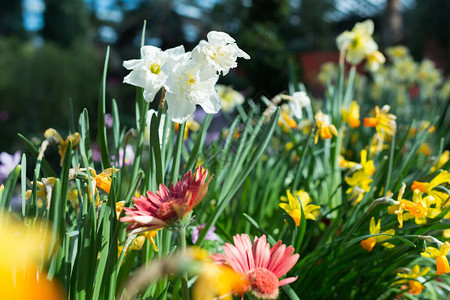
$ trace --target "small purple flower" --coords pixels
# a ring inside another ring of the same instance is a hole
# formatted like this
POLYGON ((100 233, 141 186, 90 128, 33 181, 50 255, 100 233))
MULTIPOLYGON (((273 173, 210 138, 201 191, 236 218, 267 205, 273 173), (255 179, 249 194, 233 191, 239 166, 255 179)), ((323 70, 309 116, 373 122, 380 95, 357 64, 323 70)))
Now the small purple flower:
POLYGON ((107 128, 112 128, 113 126, 113 118, 111 114, 107 113, 104 116, 104 118, 105 124, 107 128))
POLYGON ((92 144, 91 146, 92 154, 92 158, 94 162, 101 162, 101 157, 100 146, 96 144, 92 144))
POLYGON ((0 181, 3 181, 7 179, 9 175, 20 162, 21 157, 21 153, 20 151, 16 151, 13 155, 11 155, 6 152, 4 152, 0 153, 0 181))
MULTIPOLYGON (((192 241, 194 245, 197 241, 200 234, 204 228, 205 226, 205 224, 201 224, 193 228, 192 235, 192 241)), ((214 231, 215 231, 215 226, 212 226, 209 230, 205 236, 205 240, 215 241, 218 240, 218 236, 217 235, 214 231)))

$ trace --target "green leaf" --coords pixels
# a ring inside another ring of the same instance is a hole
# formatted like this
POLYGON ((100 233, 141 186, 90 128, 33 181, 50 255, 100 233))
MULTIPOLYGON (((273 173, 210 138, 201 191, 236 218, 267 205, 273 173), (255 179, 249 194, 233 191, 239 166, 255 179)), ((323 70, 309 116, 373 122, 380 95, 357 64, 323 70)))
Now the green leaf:
POLYGON ((102 169, 105 169, 111 166, 108 150, 108 146, 106 134, 105 118, 106 108, 106 81, 108 64, 110 49, 108 45, 107 49, 104 64, 103 74, 102 79, 99 98, 98 107, 97 123, 98 129, 98 141, 100 148, 101 155, 102 169))

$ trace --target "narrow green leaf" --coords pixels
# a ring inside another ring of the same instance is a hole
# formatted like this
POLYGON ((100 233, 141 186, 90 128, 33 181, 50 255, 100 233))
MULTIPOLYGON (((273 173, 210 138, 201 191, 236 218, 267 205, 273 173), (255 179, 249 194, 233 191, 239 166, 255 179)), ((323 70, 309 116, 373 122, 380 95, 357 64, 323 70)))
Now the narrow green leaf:
POLYGON ((100 148, 101 155, 102 169, 105 169, 111 166, 111 164, 109 156, 107 139, 106 134, 105 118, 106 108, 106 82, 108 63, 110 51, 109 45, 107 48, 105 59, 101 85, 98 106, 97 124, 98 126, 98 141, 100 148))
MULTIPOLYGON (((51 167, 49 163, 47 162, 45 158, 42 158, 42 170, 44 177, 55 177, 57 176, 55 172, 51 167)), ((25 137, 21 134, 19 132, 18 137, 22 140, 23 140, 31 153, 35 158, 37 158, 39 154, 39 150, 33 145, 31 141, 30 141, 25 137)))

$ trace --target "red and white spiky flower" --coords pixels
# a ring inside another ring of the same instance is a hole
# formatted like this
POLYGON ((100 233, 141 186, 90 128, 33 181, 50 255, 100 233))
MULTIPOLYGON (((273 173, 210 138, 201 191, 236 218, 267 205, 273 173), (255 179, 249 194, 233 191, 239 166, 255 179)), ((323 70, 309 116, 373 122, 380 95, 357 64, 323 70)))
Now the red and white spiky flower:
POLYGON ((133 198, 135 205, 131 208, 124 208, 126 216, 121 218, 120 221, 130 223, 127 229, 132 234, 138 234, 145 231, 159 229, 175 222, 183 217, 202 201, 206 194, 211 176, 207 181, 208 171, 202 167, 198 167, 193 175, 191 170, 182 177, 174 186, 172 182, 169 190, 165 185, 160 184, 159 189, 156 193, 147 190, 146 196, 135 197, 133 198))
POLYGON ((279 291, 279 287, 294 282, 298 277, 291 277, 283 279, 279 281, 278 279, 286 274, 296 263, 300 254, 293 254, 294 250, 292 246, 287 247, 279 240, 271 249, 265 235, 259 238, 255 236, 253 246, 247 234, 233 236, 234 245, 227 243, 223 247, 225 254, 216 254, 212 257, 217 263, 231 266, 237 272, 247 277, 249 291, 258 298, 263 299, 274 299, 278 297, 279 291))

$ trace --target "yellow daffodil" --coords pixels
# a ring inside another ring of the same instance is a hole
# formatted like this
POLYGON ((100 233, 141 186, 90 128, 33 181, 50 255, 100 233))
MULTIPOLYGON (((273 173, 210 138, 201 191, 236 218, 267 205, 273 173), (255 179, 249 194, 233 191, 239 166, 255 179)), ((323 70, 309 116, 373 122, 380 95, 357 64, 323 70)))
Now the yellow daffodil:
POLYGON ((111 186, 112 181, 111 176, 119 170, 113 167, 111 167, 104 170, 99 174, 97 174, 95 170, 93 168, 89 168, 89 169, 91 173, 91 186, 94 190, 96 186, 97 187, 109 194, 111 186))
POLYGON ((356 164, 351 168, 355 170, 350 176, 345 177, 345 182, 351 187, 345 192, 351 195, 352 204, 355 205, 363 199, 364 193, 370 191, 370 184, 373 180, 371 177, 375 170, 373 160, 367 160, 367 151, 362 149, 361 154, 361 162, 358 164, 356 164))
POLYGON ((376 51, 372 53, 367 57, 366 67, 369 71, 374 72, 378 71, 380 69, 380 65, 384 64, 386 60, 383 54, 379 51, 376 51))
POLYGON ((447 255, 450 249, 450 242, 446 241, 443 245, 440 246, 440 250, 433 247, 427 247, 424 252, 421 253, 422 256, 425 257, 435 258, 436 264, 436 275, 441 275, 445 274, 450 273, 450 268, 449 263, 447 257, 447 255))
MULTIPOLYGON (((374 246, 378 243, 382 242, 391 238, 390 236, 384 235, 379 235, 377 236, 373 236, 366 239, 360 242, 362 248, 369 252, 371 252, 374 246)), ((377 224, 375 224, 375 219, 376 218, 372 217, 370 223, 370 233, 371 235, 378 234, 380 233, 381 224, 381 220, 378 220, 377 224)), ((382 232, 382 233, 392 235, 396 234, 394 229, 389 229, 389 230, 382 232)), ((391 248, 395 246, 391 243, 385 242, 381 245, 387 248, 391 248)))
POLYGON ((222 110, 229 113, 233 111, 234 107, 243 103, 245 99, 243 95, 229 86, 220 85, 216 85, 216 88, 219 96, 222 101, 222 110))
POLYGON ((346 60, 350 63, 354 65, 358 64, 364 59, 371 54, 378 50, 378 46, 372 37, 374 30, 374 24, 372 20, 367 20, 360 23, 356 23, 351 31, 346 31, 339 35, 336 40, 337 46, 340 51, 346 51, 346 60))
POLYGON ((434 172, 438 170, 448 162, 450 158, 450 151, 448 150, 447 150, 443 152, 439 158, 439 160, 435 162, 435 163, 431 169, 430 168, 430 172, 434 172))
POLYGON ((64 140, 63 140, 61 136, 55 129, 51 128, 50 128, 45 131, 44 135, 46 139, 51 143, 49 144, 57 144, 58 146, 58 150, 60 157, 60 165, 62 166, 69 141, 72 141, 72 147, 74 147, 80 143, 80 136, 78 132, 76 132, 70 135, 64 140))
POLYGON ((409 49, 406 47, 402 45, 396 45, 398 46, 389 47, 386 49, 386 53, 391 60, 393 61, 405 58, 406 57, 409 55, 409 49))
POLYGON ((42 269, 43 262, 42 259, 51 256, 55 246, 51 241, 52 233, 46 230, 47 225, 38 223, 24 221, 25 223, 19 222, 4 214, 0 214, 0 278, 2 289, 2 299, 31 299, 62 300, 64 297, 62 290, 54 279, 51 281, 47 279, 47 275, 42 269))
POLYGON ((316 113, 315 118, 317 128, 315 136, 315 143, 318 143, 319 133, 321 137, 323 140, 331 138, 333 135, 337 136, 338 132, 336 128, 333 124, 331 124, 330 118, 329 116, 324 114, 320 111, 316 113))
POLYGON ((419 147, 417 151, 418 154, 422 154, 426 156, 429 156, 431 153, 431 148, 430 144, 425 142, 426 143, 422 143, 419 147))
POLYGON ((436 177, 432 179, 429 183, 425 182, 414 181, 411 187, 413 191, 417 189, 421 191, 419 192, 425 193, 436 198, 436 200, 440 201, 444 201, 448 198, 448 194, 435 190, 436 187, 443 184, 448 183, 450 183, 450 174, 449 172, 444 170, 445 171, 440 172, 436 177))
POLYGON ((195 261, 200 263, 200 266, 197 279, 193 288, 193 299, 201 300, 225 299, 229 300, 233 299, 232 295, 235 294, 242 296, 246 291, 248 284, 247 279, 236 272, 230 266, 214 264, 208 252, 199 248, 193 247, 188 250, 188 255, 192 257, 195 261))
POLYGON ((299 226, 301 218, 301 210, 303 207, 303 211, 306 218, 307 219, 315 220, 315 216, 312 212, 320 208, 320 206, 309 204, 311 200, 308 193, 303 190, 298 190, 292 196, 291 191, 287 190, 287 197, 281 195, 280 200, 284 203, 280 203, 279 206, 289 214, 294 220, 297 226, 299 226), (298 199, 300 199, 301 205, 298 199))
POLYGON ((321 65, 320 71, 317 78, 320 83, 324 85, 328 82, 331 82, 336 79, 338 73, 338 69, 335 63, 331 62, 327 62, 321 65))
POLYGON ((384 105, 381 109, 376 105, 375 112, 375 116, 368 118, 364 118, 364 127, 375 127, 379 135, 384 137, 385 133, 386 134, 391 137, 396 131, 396 116, 392 114, 388 114, 390 107, 389 105, 384 105))
POLYGON ((402 228, 403 226, 403 218, 404 208, 401 203, 406 200, 402 198, 406 187, 405 183, 402 183, 402 187, 400 188, 399 193, 397 199, 397 204, 392 205, 388 207, 388 213, 391 214, 396 214, 399 224, 399 228, 402 228))
POLYGON ((424 276, 430 271, 430 267, 427 267, 422 270, 420 270, 420 268, 417 264, 413 266, 413 267, 407 274, 403 273, 397 273, 397 277, 403 278, 394 282, 390 285, 404 284, 406 283, 408 284, 410 288, 409 292, 415 295, 416 295, 420 294, 425 287, 417 279, 424 276))
POLYGON ((360 126, 360 107, 356 101, 352 101, 348 110, 344 109, 343 108, 341 112, 342 114, 342 120, 350 125, 351 128, 356 128, 360 126))
POLYGON ((413 201, 404 200, 400 200, 400 204, 404 210, 408 211, 409 214, 405 214, 405 219, 409 219, 414 217, 416 224, 426 224, 426 218, 432 218, 437 216, 440 212, 440 201, 435 200, 435 197, 431 196, 422 197, 420 190, 416 189, 413 195, 413 201), (433 205, 435 207, 430 207, 433 205))
POLYGON ((294 120, 292 112, 288 105, 284 104, 281 106, 280 115, 278 121, 278 125, 281 127, 284 132, 288 132, 292 129, 296 129, 297 127, 297 122, 294 120))
POLYGON ((406 83, 410 83, 415 80, 416 73, 418 67, 415 61, 410 56, 406 56, 405 58, 397 60, 395 60, 393 65, 392 74, 393 79, 397 82, 406 83))
POLYGON ((131 249, 136 250, 140 250, 143 246, 146 240, 148 240, 151 244, 156 252, 158 252, 159 251, 154 240, 158 230, 152 230, 140 234, 136 237, 131 245, 131 249))

